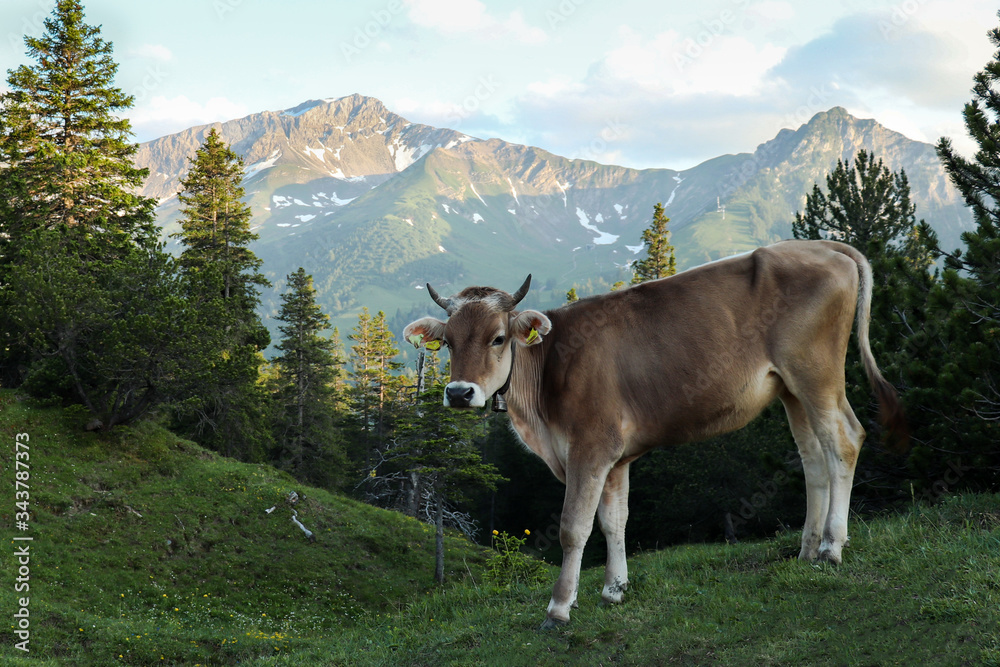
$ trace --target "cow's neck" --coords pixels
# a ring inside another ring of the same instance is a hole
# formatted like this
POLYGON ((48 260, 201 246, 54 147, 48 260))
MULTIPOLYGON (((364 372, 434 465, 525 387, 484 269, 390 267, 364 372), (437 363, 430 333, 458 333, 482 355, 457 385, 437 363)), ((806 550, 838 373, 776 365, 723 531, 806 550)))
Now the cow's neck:
POLYGON ((507 394, 508 412, 514 429, 524 444, 547 463, 557 477, 564 480, 563 466, 553 446, 552 434, 543 416, 544 405, 542 399, 542 378, 546 352, 548 347, 545 343, 519 348, 515 358, 510 388, 507 394))

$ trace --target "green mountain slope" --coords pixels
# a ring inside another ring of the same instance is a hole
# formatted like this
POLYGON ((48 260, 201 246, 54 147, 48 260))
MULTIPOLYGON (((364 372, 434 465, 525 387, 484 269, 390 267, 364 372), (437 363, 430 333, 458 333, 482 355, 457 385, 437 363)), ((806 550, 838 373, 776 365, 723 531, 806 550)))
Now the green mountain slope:
MULTIPOLYGON (((433 589, 434 541, 432 526, 297 483, 289 476, 267 466, 242 464, 219 456, 147 423, 103 437, 84 433, 76 413, 30 407, 9 390, 0 391, 0 430, 13 464, 15 435, 29 434, 27 453, 29 528, 16 535, 33 537, 32 542, 10 542, 0 570, 7 585, 4 608, 13 615, 20 597, 29 597, 30 657, 72 665, 237 664, 262 656, 279 656, 308 642, 336 636, 362 619, 398 608, 433 589), (29 546, 28 591, 14 591, 19 564, 10 554, 25 543, 29 546), (312 542, 292 521, 293 513, 317 538, 312 542), (291 505, 288 494, 295 491, 299 499, 291 505)), ((482 551, 463 539, 448 537, 446 565, 451 582, 481 570, 482 551)), ((5 466, 4 479, 11 498, 3 515, 8 526, 14 526, 14 465, 5 466)), ((8 640, 0 653, 7 658, 21 655, 8 640)))
MULTIPOLYGON (((681 172, 667 169, 634 169, 560 157, 537 148, 492 139, 478 140, 454 131, 409 123, 373 99, 357 95, 336 100, 312 101, 282 112, 266 112, 215 125, 248 164, 246 186, 260 240, 255 249, 276 289, 264 297, 264 316, 275 313, 283 278, 300 265, 314 275, 320 302, 344 330, 352 325, 361 306, 403 315, 433 310, 422 288, 429 281, 447 293, 473 283, 515 287, 528 272, 536 276, 530 304, 549 307, 561 302, 568 287, 599 278, 606 284, 631 276, 627 267, 642 251, 640 238, 657 202, 664 203, 682 269, 790 236, 791 221, 815 182, 821 182, 839 159, 850 160, 861 147, 882 158, 891 170, 906 169, 919 215, 936 228, 946 249, 959 246, 959 234, 972 224, 967 210, 949 184, 931 145, 913 141, 870 120, 856 119, 839 107, 819 114, 797 130, 783 130, 751 154, 723 155, 681 172)), ((137 161, 152 170, 144 193, 162 198, 159 218, 171 231, 177 216, 175 192, 187 158, 209 126, 143 144, 137 161)))

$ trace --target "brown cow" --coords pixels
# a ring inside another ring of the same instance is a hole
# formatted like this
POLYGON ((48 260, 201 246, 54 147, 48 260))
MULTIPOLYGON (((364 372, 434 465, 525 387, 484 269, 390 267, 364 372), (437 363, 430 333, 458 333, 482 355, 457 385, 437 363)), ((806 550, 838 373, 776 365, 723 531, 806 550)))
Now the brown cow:
POLYGON ((576 602, 582 553, 597 514, 609 548, 602 599, 620 603, 628 582, 624 541, 630 462, 653 448, 700 440, 743 427, 777 397, 783 402, 803 465, 807 489, 807 509, 799 559, 839 562, 847 537, 847 523, 854 468, 865 433, 845 397, 845 357, 855 315, 861 359, 888 426, 902 426, 902 415, 896 393, 877 368, 868 341, 872 276, 870 265, 861 253, 849 246, 831 241, 787 241, 619 291, 586 299, 546 312, 513 310, 529 288, 530 276, 514 295, 489 287, 471 287, 446 300, 427 285, 431 295, 450 315, 447 322, 428 317, 407 325, 403 336, 415 344, 442 340, 451 350, 452 373, 443 403, 455 408, 484 406, 487 397, 509 386, 509 411, 513 426, 525 445, 542 458, 566 487, 560 534, 564 557, 543 628, 566 623, 576 602))

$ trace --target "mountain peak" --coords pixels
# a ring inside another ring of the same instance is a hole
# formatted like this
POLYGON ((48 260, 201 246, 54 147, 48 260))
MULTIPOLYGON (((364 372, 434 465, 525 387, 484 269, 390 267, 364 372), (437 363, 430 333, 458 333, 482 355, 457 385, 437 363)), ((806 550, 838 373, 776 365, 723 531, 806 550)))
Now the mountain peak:
POLYGON ((339 98, 308 100, 285 110, 256 113, 240 119, 190 128, 182 132, 142 144, 137 155, 137 164, 152 169, 143 189, 143 193, 166 202, 180 189, 180 181, 190 167, 188 160, 196 151, 211 126, 217 128, 223 139, 244 159, 249 180, 275 168, 301 172, 293 179, 301 182, 328 177, 355 184, 339 187, 340 197, 350 189, 352 197, 360 193, 356 184, 367 179, 366 190, 401 171, 434 148, 458 141, 464 136, 455 131, 411 123, 391 111, 377 98, 355 94, 339 98))
MULTIPOLYGON (((377 98, 355 94, 339 98, 308 100, 282 111, 267 111, 223 123, 197 127, 141 145, 136 162, 151 171, 142 194, 162 199, 157 214, 162 225, 176 225, 179 208, 175 193, 209 127, 215 127, 246 164, 245 186, 259 240, 255 248, 275 284, 298 265, 312 273, 326 311, 344 318, 359 304, 405 313, 424 301, 419 290, 428 280, 436 285, 507 284, 511 274, 534 272, 541 277, 536 306, 558 301, 573 282, 626 280, 630 264, 642 250, 641 235, 656 202, 663 202, 671 219, 680 265, 688 266, 747 250, 790 235, 791 221, 814 183, 821 183, 838 161, 851 162, 862 147, 882 159, 890 170, 906 169, 914 202, 947 244, 958 237, 966 220, 931 145, 913 141, 868 119, 857 119, 840 106, 816 114, 799 128, 782 130, 751 154, 721 156, 679 173, 668 169, 634 169, 560 157, 543 150, 497 139, 477 140, 456 131, 412 123, 391 111, 377 98)), ((272 292, 263 299, 270 308, 278 299, 272 292)))

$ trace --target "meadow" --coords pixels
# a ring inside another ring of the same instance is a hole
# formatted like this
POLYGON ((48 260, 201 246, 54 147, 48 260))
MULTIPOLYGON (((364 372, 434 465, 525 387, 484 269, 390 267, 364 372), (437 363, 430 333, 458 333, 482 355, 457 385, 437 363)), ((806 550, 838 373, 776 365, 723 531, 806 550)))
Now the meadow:
MULTIPOLYGON (((77 411, 33 406, 12 391, 0 391, 0 435, 10 446, 3 480, 12 501, 2 517, 14 526, 14 440, 17 433, 30 434, 30 523, 19 535, 30 535, 30 653, 15 650, 12 634, 0 652, 0 663, 14 665, 700 665, 704 664, 763 665, 1000 665, 1000 496, 966 495, 943 498, 933 506, 917 502, 899 514, 853 519, 850 545, 842 567, 798 562, 796 531, 738 545, 688 544, 631 556, 627 602, 610 608, 599 605, 603 568, 585 570, 573 623, 557 631, 539 632, 557 568, 545 564, 539 581, 526 583, 488 574, 497 552, 449 534, 447 541, 448 584, 439 588, 433 584, 433 532, 429 525, 302 484, 268 466, 239 463, 217 455, 148 422, 104 436, 82 432, 77 411), (317 538, 312 542, 292 520, 292 512, 317 538)), ((12 539, 0 571, 5 584, 4 608, 13 632, 18 608, 16 544, 12 539)), ((533 528, 529 525, 507 527, 511 535, 533 528)))

